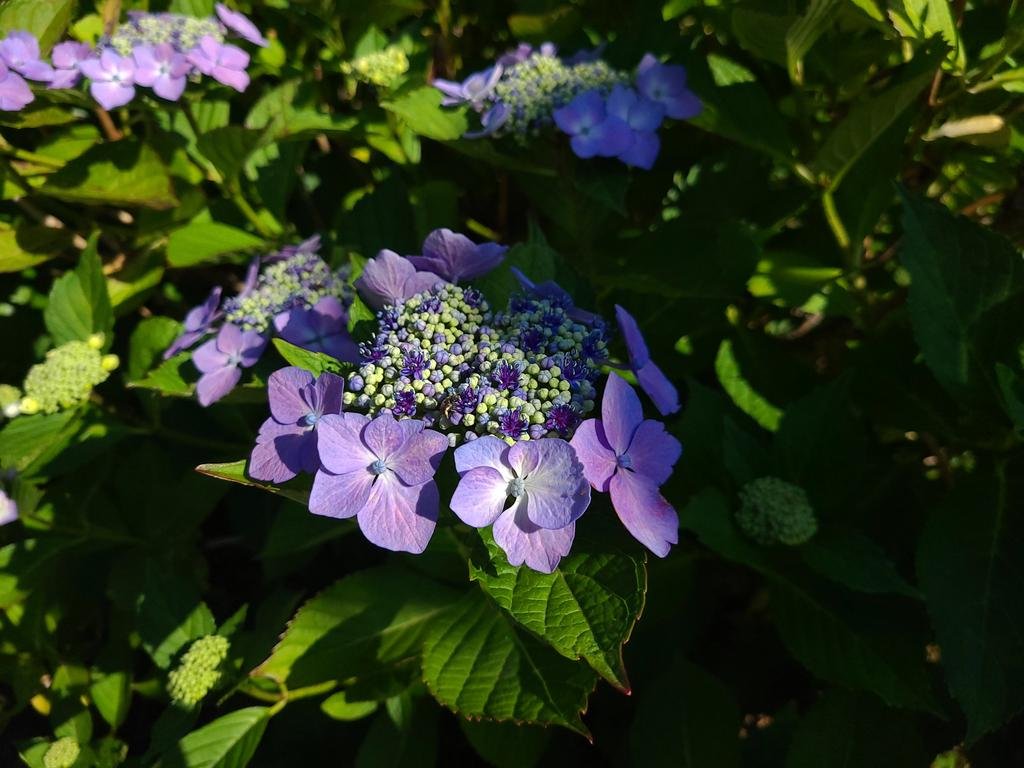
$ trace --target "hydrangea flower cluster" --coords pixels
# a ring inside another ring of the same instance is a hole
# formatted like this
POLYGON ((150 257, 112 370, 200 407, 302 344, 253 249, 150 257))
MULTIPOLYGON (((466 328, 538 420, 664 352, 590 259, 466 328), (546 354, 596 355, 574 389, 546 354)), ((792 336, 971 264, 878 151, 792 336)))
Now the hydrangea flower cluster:
POLYGON ((72 340, 48 352, 44 361, 29 368, 23 385, 24 395, 15 408, 11 408, 7 413, 29 415, 37 413, 51 414, 63 410, 74 408, 88 400, 94 388, 106 380, 119 364, 117 355, 102 355, 103 336, 97 333, 87 341, 72 340))
POLYGON ((522 140, 554 126, 569 136, 573 152, 581 158, 614 157, 629 166, 651 169, 661 147, 657 131, 665 118, 688 119, 700 114, 702 104, 686 86, 686 73, 682 66, 662 64, 650 54, 645 55, 634 73, 614 69, 599 58, 599 53, 582 53, 568 59, 559 58, 550 42, 536 50, 525 44, 499 58, 492 68, 472 74, 462 83, 439 79, 433 83, 444 95, 443 104, 449 106, 466 104, 481 113, 482 129, 466 137, 513 135, 522 140))
POLYGON ((35 100, 26 79, 45 84, 50 90, 75 88, 84 76, 89 82, 89 92, 101 107, 111 109, 125 105, 134 99, 137 86, 147 87, 164 100, 178 101, 189 81, 197 82, 203 74, 238 91, 244 91, 249 83, 248 66, 251 58, 245 50, 224 41, 230 32, 255 45, 266 46, 267 40, 247 17, 218 2, 215 17, 200 18, 172 13, 129 12, 127 20, 116 28, 111 35, 102 37, 94 48, 85 43, 74 41, 61 42, 54 47, 49 62, 41 58, 38 40, 26 31, 11 31, 0 43, 0 109, 16 112, 35 100))
POLYGON ((168 674, 167 690, 173 701, 189 709, 195 707, 221 681, 223 663, 227 657, 230 646, 228 639, 218 635, 208 635, 195 640, 182 657, 177 667, 168 674))
MULTIPOLYGON (((378 308, 376 331, 359 346, 360 366, 344 379, 326 371, 318 377, 294 366, 275 372, 267 383, 271 414, 261 428, 247 469, 252 478, 278 483, 304 472, 315 475, 308 508, 317 515, 354 519, 370 542, 391 550, 418 553, 426 548, 438 520, 441 499, 434 478, 445 452, 452 447, 460 482, 448 505, 462 522, 478 528, 488 527, 511 563, 550 573, 570 550, 577 522, 589 506, 593 492, 607 493, 626 530, 660 557, 677 541, 678 517, 660 492, 682 450, 660 422, 644 419, 640 399, 629 384, 613 372, 601 383, 602 365, 611 365, 607 344, 608 326, 599 316, 576 307, 567 293, 553 281, 538 284, 514 270, 522 288, 501 311, 493 312, 481 290, 459 282, 478 277, 501 264, 507 253, 501 245, 476 243, 447 229, 429 235, 421 255, 405 257, 386 250, 367 263, 356 285, 365 302, 378 308), (586 418, 600 406, 601 419, 586 418)), ((621 309, 631 322, 622 328, 632 362, 639 361, 645 380, 656 382, 656 401, 666 414, 679 409, 676 390, 651 361, 635 321, 621 309)))
POLYGON ((78 760, 81 750, 79 743, 74 737, 64 736, 51 743, 43 756, 43 768, 72 768, 78 760))
POLYGON ((748 483, 741 488, 739 493, 741 505, 736 514, 736 520, 741 532, 756 542, 763 545, 775 545, 798 546, 810 540, 817 531, 817 519, 806 493, 801 487, 774 477, 762 477, 748 483))
POLYGON ((382 50, 358 57, 342 65, 342 72, 360 82, 382 88, 394 88, 409 70, 409 60, 404 50, 397 46, 392 45, 382 50))
POLYGON ((358 362, 358 351, 347 332, 348 308, 352 300, 352 292, 347 282, 347 268, 334 270, 319 256, 320 238, 315 236, 303 242, 253 260, 241 292, 223 302, 221 287, 214 288, 204 302, 187 313, 182 332, 163 354, 168 359, 191 348, 204 339, 208 339, 193 352, 192 361, 202 375, 197 385, 197 398, 206 407, 227 395, 241 381, 242 369, 251 367, 259 361, 270 337, 276 335, 295 345, 311 351, 324 353, 341 360, 358 362))

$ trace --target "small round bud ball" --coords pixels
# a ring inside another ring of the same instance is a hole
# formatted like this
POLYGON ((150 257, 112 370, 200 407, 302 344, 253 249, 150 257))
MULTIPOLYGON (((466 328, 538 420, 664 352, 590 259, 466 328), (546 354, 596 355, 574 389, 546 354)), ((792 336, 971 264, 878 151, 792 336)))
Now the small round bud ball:
POLYGON ((189 708, 194 707, 217 685, 222 675, 221 667, 227 656, 230 645, 228 639, 217 635, 208 635, 195 640, 180 660, 180 664, 168 675, 168 692, 172 700, 189 708))
POLYGON ((789 546, 798 546, 810 540, 817 532, 817 520, 806 493, 801 487, 774 477, 762 477, 746 484, 739 492, 741 505, 736 514, 737 525, 745 535, 762 545, 782 544, 789 546))

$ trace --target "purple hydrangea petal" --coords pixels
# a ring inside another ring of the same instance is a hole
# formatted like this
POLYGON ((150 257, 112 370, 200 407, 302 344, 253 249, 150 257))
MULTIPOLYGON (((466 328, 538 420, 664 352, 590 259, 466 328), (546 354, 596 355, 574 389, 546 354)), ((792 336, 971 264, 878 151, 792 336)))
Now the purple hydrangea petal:
POLYGON ((196 389, 198 402, 205 407, 210 405, 230 393, 241 379, 241 370, 236 366, 226 366, 211 371, 202 375, 197 383, 196 389))
POLYGON ((579 425, 570 442, 584 468, 585 476, 592 486, 602 492, 608 492, 608 485, 618 466, 616 453, 609 445, 600 420, 589 419, 579 425))
POLYGON ((433 430, 423 428, 422 422, 405 420, 398 422, 404 433, 404 444, 388 458, 388 465, 406 485, 419 485, 433 479, 444 453, 448 447, 448 440, 446 436, 433 430))
MULTIPOLYGON (((634 133, 627 123, 622 119, 609 115, 605 120, 591 130, 586 138, 594 145, 594 154, 603 157, 615 157, 626 151, 632 146, 634 139, 634 133)), ((583 137, 577 136, 572 139, 571 143, 575 150, 577 140, 583 137)))
POLYGON ((619 305, 615 305, 616 316, 619 327, 624 339, 630 359, 632 368, 636 369, 647 363, 650 359, 649 352, 643 336, 635 319, 629 312, 619 305))
POLYGON ((609 487, 612 503, 618 516, 631 535, 659 557, 666 557, 672 545, 678 543, 678 516, 671 504, 661 495, 653 482, 633 472, 619 471, 611 480, 609 487))
POLYGON ((59 69, 77 69, 80 63, 92 54, 92 50, 87 43, 72 41, 64 41, 54 46, 51 52, 51 60, 53 65, 59 69))
POLYGON ((196 368, 202 373, 208 373, 224 367, 228 364, 229 356, 220 350, 217 345, 217 341, 215 338, 209 340, 196 349, 192 355, 192 361, 196 368))
POLYGON ((478 245, 464 235, 443 228, 431 232, 423 242, 423 256, 413 256, 408 259, 418 271, 431 272, 453 283, 478 277, 489 272, 499 265, 504 257, 507 247, 496 243, 487 243, 478 245))
POLYGON ((509 447, 504 441, 492 435, 486 435, 464 443, 457 448, 454 453, 455 462, 457 471, 461 474, 477 467, 488 466, 500 471, 506 479, 506 483, 514 477, 505 462, 505 457, 509 447))
POLYGON ((608 376, 602 400, 602 424, 605 437, 609 446, 620 456, 627 453, 637 429, 643 421, 642 405, 633 388, 623 379, 612 371, 608 376))
POLYGON ((668 480, 682 452, 682 445, 676 438, 668 433, 661 422, 653 420, 644 420, 635 432, 627 454, 629 463, 632 470, 650 481, 656 486, 660 486, 668 480))
POLYGON ((362 440, 364 444, 376 457, 386 462, 401 449, 406 439, 405 433, 392 414, 382 412, 374 418, 362 429, 362 440))
POLYGON ((634 132, 632 145, 626 150, 618 155, 619 159, 628 166, 641 168, 645 170, 651 170, 660 151, 660 140, 657 134, 652 132, 639 132, 634 132))
POLYGON ((461 104, 465 100, 462 83, 439 78, 432 80, 432 85, 443 93, 442 106, 455 106, 461 104))
POLYGON ((344 378, 329 372, 324 372, 318 376, 313 386, 313 402, 320 414, 325 415, 340 414, 343 406, 344 384, 344 378))
POLYGON ((24 31, 11 31, 0 43, 0 57, 8 67, 26 78, 43 82, 49 82, 53 76, 53 69, 49 64, 41 60, 38 40, 31 33, 24 31))
POLYGON ((205 334, 210 324, 216 316, 221 297, 221 286, 216 286, 210 293, 205 301, 200 305, 191 309, 186 315, 183 325, 184 331, 163 354, 164 359, 168 359, 181 351, 190 347, 205 334))
POLYGON ((135 90, 134 86, 121 83, 93 81, 90 85, 90 93, 97 103, 105 109, 110 110, 127 104, 132 101, 135 95, 135 90))
POLYGON ((424 551, 435 529, 439 508, 439 496, 436 484, 432 481, 416 486, 405 486, 393 472, 385 472, 376 478, 365 504, 358 512, 357 519, 361 530, 368 540, 380 547, 393 551, 401 551, 418 554, 424 551))
POLYGON ((504 103, 497 102, 481 116, 482 129, 480 131, 468 132, 464 134, 465 138, 479 138, 491 135, 497 132, 508 120, 511 116, 511 112, 504 103))
POLYGON ((314 377, 310 372, 294 366, 290 366, 276 371, 269 376, 267 383, 268 396, 271 414, 276 421, 282 424, 294 425, 305 419, 315 408, 309 400, 309 393, 314 383, 314 377))
POLYGON ((684 67, 677 65, 661 65, 652 55, 646 54, 638 67, 636 79, 637 88, 643 96, 662 105, 667 116, 674 119, 688 119, 700 114, 702 107, 698 98, 686 86, 686 72, 684 67))
POLYGON ((308 507, 311 513, 334 518, 350 518, 356 516, 366 504, 374 483, 374 476, 366 470, 360 470, 343 474, 334 474, 326 470, 322 469, 316 473, 310 495, 308 507))
POLYGON ((558 438, 547 438, 535 441, 518 442, 509 449, 507 460, 523 483, 526 497, 523 511, 533 524, 548 529, 560 529, 579 518, 590 504, 590 486, 583 475, 583 468, 570 444, 558 438))
POLYGON ((0 110, 7 111, 19 111, 33 101, 35 97, 26 81, 18 74, 7 69, 5 64, 0 70, 0 110))
POLYGON ((18 519, 18 504, 4 492, 0 489, 0 526, 8 524, 18 519))
POLYGON ((652 360, 635 371, 638 382, 643 390, 651 399, 660 413, 665 417, 679 411, 681 406, 678 391, 661 369, 652 360))
POLYGON ((564 132, 574 136, 594 127, 604 121, 606 114, 604 100, 596 90, 590 90, 577 95, 574 99, 564 106, 553 111, 552 115, 556 125, 564 132))
POLYGON ((569 553, 575 535, 575 523, 570 524, 564 528, 552 530, 535 526, 519 508, 517 504, 503 513, 495 522, 492 531, 495 541, 504 552, 510 564, 516 566, 524 563, 529 567, 539 572, 550 573, 556 568, 561 558, 569 553))
POLYGON ((382 250, 372 259, 367 262, 360 277, 355 281, 355 286, 369 306, 375 309, 380 309, 387 305, 397 303, 409 297, 405 294, 405 284, 416 271, 412 263, 395 252, 388 250, 382 250))
POLYGON ((632 130, 639 132, 648 132, 655 131, 660 125, 664 117, 665 111, 664 106, 657 102, 639 96, 635 90, 622 85, 616 85, 608 96, 606 106, 608 114, 619 118, 626 122, 632 130))
POLYGON ((343 474, 364 471, 378 458, 362 443, 362 432, 370 420, 362 414, 343 413, 322 416, 317 425, 319 454, 321 463, 326 469, 335 474, 343 474))
POLYGON ((478 466, 463 473, 456 489, 449 503, 451 510, 466 524, 479 528, 493 524, 504 509, 508 498, 508 479, 496 468, 489 466, 478 466))
POLYGON ((217 3, 215 7, 216 14, 223 25, 249 42, 262 47, 266 47, 268 42, 253 22, 246 16, 240 12, 232 10, 222 3, 217 3))
POLYGON ((284 482, 293 478, 300 472, 308 470, 310 451, 316 457, 316 432, 306 431, 291 425, 282 425, 270 417, 261 427, 257 442, 251 453, 248 469, 249 476, 257 480, 276 483, 284 482))

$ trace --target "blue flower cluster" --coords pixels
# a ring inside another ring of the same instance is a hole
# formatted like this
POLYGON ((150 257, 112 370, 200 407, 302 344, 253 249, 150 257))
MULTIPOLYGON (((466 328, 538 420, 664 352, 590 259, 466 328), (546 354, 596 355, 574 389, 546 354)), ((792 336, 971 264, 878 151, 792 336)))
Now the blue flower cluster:
POLYGON ((695 117, 701 110, 700 101, 687 87, 684 67, 659 63, 651 54, 645 55, 633 74, 614 69, 592 53, 579 54, 565 61, 557 56, 554 46, 548 43, 536 50, 525 44, 500 58, 492 68, 472 74, 463 83, 437 79, 433 83, 444 95, 443 104, 449 106, 466 104, 482 114, 482 130, 469 133, 467 137, 513 135, 523 139, 554 125, 569 136, 573 153, 582 158, 613 157, 632 167, 651 168, 661 148, 657 130, 665 118, 684 119, 695 117))
POLYGON ((570 308, 557 299, 523 294, 512 297, 505 312, 492 313, 482 295, 475 289, 440 283, 435 287, 378 312, 378 330, 372 341, 361 346, 362 366, 349 377, 345 405, 372 415, 382 412, 421 419, 430 427, 471 440, 491 433, 511 443, 523 439, 538 439, 550 433, 567 436, 594 406, 600 363, 607 359, 604 323, 582 324, 569 317, 570 308))

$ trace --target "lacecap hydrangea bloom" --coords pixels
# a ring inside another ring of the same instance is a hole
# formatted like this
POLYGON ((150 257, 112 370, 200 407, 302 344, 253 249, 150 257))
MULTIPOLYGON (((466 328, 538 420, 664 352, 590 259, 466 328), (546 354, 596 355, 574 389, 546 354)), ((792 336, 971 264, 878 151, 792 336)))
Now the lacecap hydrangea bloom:
POLYGON ((242 14, 219 2, 215 7, 216 16, 198 17, 174 13, 128 12, 127 18, 93 47, 77 41, 65 41, 54 46, 48 62, 41 57, 38 40, 26 31, 11 31, 0 43, 0 110, 19 111, 34 100, 34 95, 26 80, 34 81, 54 90, 75 88, 84 78, 88 83, 90 95, 102 108, 111 109, 126 105, 135 98, 138 86, 148 88, 163 100, 178 101, 189 82, 198 83, 203 75, 240 92, 246 89, 250 80, 247 70, 251 58, 245 50, 226 41, 231 34, 255 45, 266 46, 267 41, 251 21, 242 14))
POLYGON ((223 666, 228 654, 230 644, 227 638, 217 635, 207 635, 194 641, 182 657, 177 667, 169 673, 167 687, 168 693, 172 700, 186 708, 193 708, 216 687, 223 675, 223 666))
MULTIPOLYGON (((386 250, 367 263, 355 286, 366 303, 377 309, 376 326, 359 346, 359 360, 343 379, 326 371, 318 377, 294 367, 276 372, 269 381, 270 416, 261 429, 248 466, 251 477, 278 483, 303 472, 315 475, 308 508, 317 515, 354 519, 370 541, 386 549, 419 553, 426 548, 438 520, 441 502, 434 478, 446 450, 453 449, 459 483, 447 506, 468 526, 488 527, 511 563, 550 573, 571 549, 577 522, 588 508, 593 492, 610 493, 612 504, 628 531, 660 557, 677 541, 678 518, 660 492, 682 450, 659 422, 644 419, 640 399, 622 377, 601 373, 610 364, 610 326, 598 315, 576 307, 567 292, 551 280, 539 284, 517 272, 522 288, 501 307, 492 307, 483 292, 468 282, 502 264, 507 249, 494 243, 479 244, 447 229, 430 233, 420 254, 406 257, 386 250)), ((635 323, 624 330, 642 340, 635 323)), ((666 378, 656 394, 665 397, 666 378)))
POLYGON ((798 546, 810 540, 817 532, 817 519, 813 508, 803 488, 775 477, 762 477, 747 483, 739 491, 741 505, 736 514, 736 520, 741 532, 761 545, 776 545, 798 546))
POLYGON ((566 59, 560 58, 552 44, 548 43, 537 49, 525 44, 499 58, 491 68, 472 74, 463 83, 437 79, 433 84, 445 95, 442 104, 450 106, 465 104, 481 114, 482 130, 468 133, 467 137, 511 135, 522 141, 555 127, 569 136, 572 150, 580 158, 615 157, 627 165, 650 170, 660 151, 658 130, 664 119, 689 119, 701 113, 700 100, 686 87, 686 73, 682 66, 662 64, 650 54, 645 55, 633 73, 616 69, 601 60, 599 52, 585 52, 566 59))
POLYGON ((206 407, 226 396, 241 380, 243 371, 259 361, 271 337, 276 335, 297 346, 350 362, 358 361, 358 350, 347 333, 348 310, 353 293, 347 282, 347 268, 334 270, 319 256, 320 238, 314 237, 303 242, 253 260, 242 288, 237 295, 222 301, 222 288, 214 288, 204 302, 187 313, 182 332, 164 352, 165 360, 186 351, 203 341, 192 353, 192 361, 201 374, 197 387, 197 399, 206 407))
POLYGON ((77 407, 88 400, 94 388, 106 380, 119 363, 117 355, 102 355, 103 335, 97 334, 86 341, 72 340, 46 353, 44 361, 31 367, 26 376, 23 386, 24 394, 17 406, 17 413, 28 415, 39 413, 50 414, 77 407))

